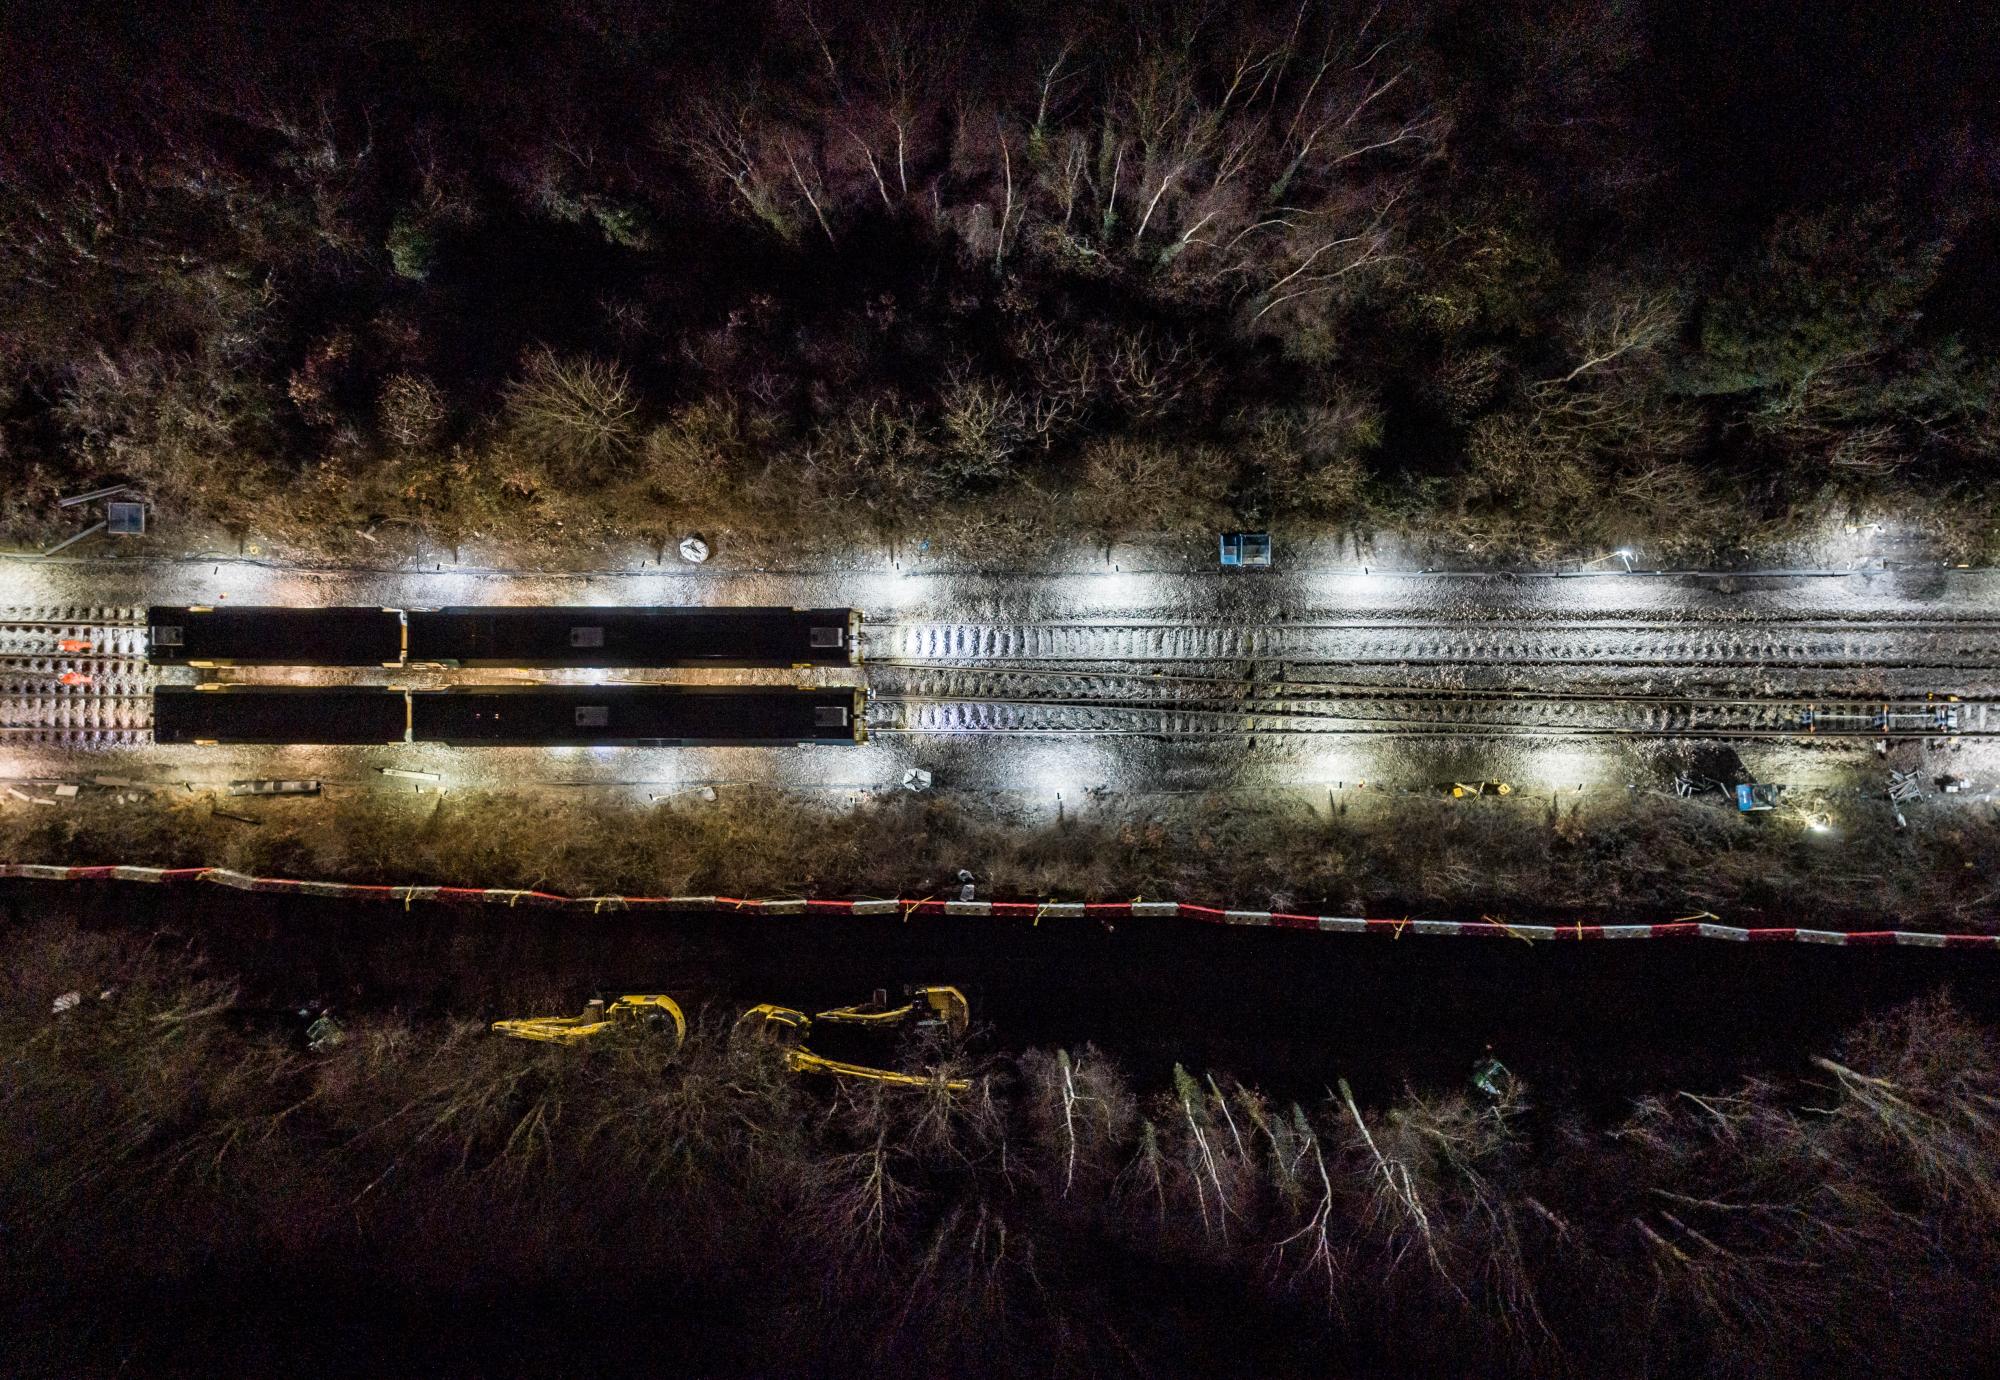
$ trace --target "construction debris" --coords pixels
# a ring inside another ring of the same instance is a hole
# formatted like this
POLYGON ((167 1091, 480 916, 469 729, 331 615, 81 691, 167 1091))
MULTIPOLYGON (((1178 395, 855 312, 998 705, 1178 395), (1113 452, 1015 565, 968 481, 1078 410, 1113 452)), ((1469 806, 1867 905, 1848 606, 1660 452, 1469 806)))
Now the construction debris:
POLYGON ((228 793, 232 796, 270 796, 285 795, 316 796, 321 793, 322 783, 316 779, 251 779, 234 781, 229 784, 228 793))

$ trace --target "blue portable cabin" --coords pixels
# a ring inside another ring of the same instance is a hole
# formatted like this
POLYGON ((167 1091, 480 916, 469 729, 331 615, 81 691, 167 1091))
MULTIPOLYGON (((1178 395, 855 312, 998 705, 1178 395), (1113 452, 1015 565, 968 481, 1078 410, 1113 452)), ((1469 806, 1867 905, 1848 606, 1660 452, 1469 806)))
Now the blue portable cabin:
POLYGON ((1225 568, 1270 567, 1272 560, 1272 540, 1269 532, 1236 532, 1220 534, 1219 543, 1220 564, 1225 568))

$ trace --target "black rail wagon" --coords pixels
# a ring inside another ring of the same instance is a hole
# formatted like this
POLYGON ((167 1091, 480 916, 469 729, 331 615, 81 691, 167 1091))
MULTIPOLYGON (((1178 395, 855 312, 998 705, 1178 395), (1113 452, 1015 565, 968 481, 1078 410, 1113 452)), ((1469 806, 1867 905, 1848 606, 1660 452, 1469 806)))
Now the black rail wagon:
POLYGON ((454 607, 407 611, 408 661, 470 667, 568 667, 623 668, 697 666, 795 666, 846 665, 853 659, 858 612, 848 608, 454 607))
POLYGON ((153 694, 154 737, 159 743, 363 745, 425 741, 464 746, 651 746, 726 745, 776 746, 864 742, 863 692, 853 689, 814 690, 652 686, 495 687, 412 692, 368 687, 228 686, 158 687, 153 694))
POLYGON ((159 606, 149 609, 149 657, 155 664, 212 667, 247 665, 347 666, 406 665, 635 668, 688 666, 795 667, 849 664, 855 657, 859 613, 854 609, 547 607, 433 609, 159 606))
POLYGON ((153 694, 153 734, 158 743, 366 745, 405 741, 408 727, 406 696, 401 692, 362 687, 229 686, 156 688, 153 694))
POLYGON ((412 740, 467 746, 594 746, 789 745, 864 741, 860 690, 622 685, 606 686, 477 688, 411 693, 412 740))
POLYGON ((404 660, 402 615, 395 609, 353 607, 293 608, 279 607, 157 606, 149 608, 149 659, 156 664, 204 667, 250 665, 342 666, 399 665, 404 660))

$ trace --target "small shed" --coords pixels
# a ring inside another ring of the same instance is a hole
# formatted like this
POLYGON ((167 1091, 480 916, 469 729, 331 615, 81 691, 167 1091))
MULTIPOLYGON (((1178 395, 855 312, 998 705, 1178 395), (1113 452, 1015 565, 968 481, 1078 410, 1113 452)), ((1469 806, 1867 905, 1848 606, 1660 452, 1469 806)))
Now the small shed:
POLYGON ((1229 568, 1269 567, 1272 562, 1272 539, 1269 532, 1237 532, 1219 534, 1220 565, 1229 568))

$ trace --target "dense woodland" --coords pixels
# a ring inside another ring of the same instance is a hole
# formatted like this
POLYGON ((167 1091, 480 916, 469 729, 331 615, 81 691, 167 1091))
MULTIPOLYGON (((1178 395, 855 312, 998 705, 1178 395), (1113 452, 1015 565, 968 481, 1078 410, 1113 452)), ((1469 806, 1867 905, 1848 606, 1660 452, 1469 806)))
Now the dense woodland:
POLYGON ((541 544, 660 537, 692 527, 775 543, 922 533, 971 553, 1069 534, 1174 530, 1233 520, 1311 532, 1399 526, 1491 554, 1629 540, 1712 551, 1872 504, 1904 511, 1961 553, 1991 548, 1990 452, 2000 435, 2000 300, 1991 11, 1939 1, 1892 7, 1569 0, 1559 3, 941 3, 937 0, 271 7, 21 4, 0 17, 0 504, 17 537, 48 529, 54 495, 118 479, 144 485, 167 515, 321 547, 360 527, 541 544))
POLYGON ((1352 1087, 1334 1067, 1310 1096, 1275 1097, 1218 1069, 1123 1070, 1095 1049, 1014 1054, 916 1053, 973 1081, 969 1093, 800 1082, 767 1049, 728 1037, 728 1012, 708 1012, 679 1056, 638 1031, 577 1051, 501 1040, 461 1013, 415 1021, 385 1012, 350 1015, 346 1043, 316 1053, 248 1010, 231 977, 173 936, 92 937, 68 925, 16 925, 0 941, 0 1259, 9 1375, 536 1375, 633 1368, 705 1375, 1574 1375, 1931 1376, 1976 1373, 1994 1345, 2000 1206, 1994 1033, 1939 998, 1889 1012, 1825 1051, 1727 1087, 1663 1088, 1616 1109, 1587 1109, 1503 1078, 1493 1092, 1352 1087), (82 1004, 53 1013, 50 994, 79 987, 82 1004))

